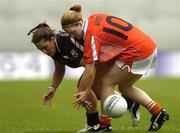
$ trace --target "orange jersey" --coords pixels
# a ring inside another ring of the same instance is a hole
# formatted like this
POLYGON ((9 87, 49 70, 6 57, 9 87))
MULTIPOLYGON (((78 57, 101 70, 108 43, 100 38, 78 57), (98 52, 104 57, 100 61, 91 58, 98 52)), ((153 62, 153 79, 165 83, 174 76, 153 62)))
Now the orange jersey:
POLYGON ((149 37, 143 32, 136 27, 129 23, 117 17, 104 14, 94 14, 88 18, 87 22, 83 25, 83 29, 85 33, 84 38, 84 59, 86 63, 90 63, 94 61, 101 63, 107 62, 112 60, 115 59, 125 62, 131 62, 141 60, 151 55, 156 48, 155 44, 150 37, 149 37))

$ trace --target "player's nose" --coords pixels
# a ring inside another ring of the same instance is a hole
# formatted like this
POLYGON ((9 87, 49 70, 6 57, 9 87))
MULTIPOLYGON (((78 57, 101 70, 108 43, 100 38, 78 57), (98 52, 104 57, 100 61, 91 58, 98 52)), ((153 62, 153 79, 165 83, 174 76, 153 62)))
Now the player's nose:
POLYGON ((77 37, 73 34, 71 34, 69 35, 73 38, 75 38, 77 37))

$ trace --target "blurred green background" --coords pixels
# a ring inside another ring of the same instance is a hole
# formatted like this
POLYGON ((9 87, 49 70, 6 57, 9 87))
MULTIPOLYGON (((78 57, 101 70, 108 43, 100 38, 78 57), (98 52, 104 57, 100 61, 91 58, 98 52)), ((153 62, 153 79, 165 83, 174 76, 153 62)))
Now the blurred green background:
MULTIPOLYGON (((75 94, 76 90, 76 80, 64 80, 59 88, 56 93, 51 106, 46 106, 42 105, 42 96, 50 82, 49 80, 29 81, 21 81, 1 81, 0 84, 0 133, 72 133, 83 127, 86 123, 85 113, 84 109, 77 110, 73 108, 72 103, 74 99, 73 95, 75 94)), ((148 79, 144 79, 138 82, 136 85, 144 90, 153 97, 155 101, 161 103, 162 107, 166 109, 170 115, 170 120, 166 122, 162 129, 158 132, 167 133, 180 133, 180 128, 179 130, 180 124, 179 122, 180 118, 180 107, 178 102, 180 102, 180 96, 179 98, 180 90, 179 88, 180 84, 180 79, 170 78, 152 78, 148 79)), ((141 109, 141 120, 137 128, 131 128, 131 120, 130 116, 128 112, 122 117, 118 119, 113 119, 113 125, 112 123, 114 133, 132 133, 147 132, 150 122, 150 115, 143 106, 141 109)))

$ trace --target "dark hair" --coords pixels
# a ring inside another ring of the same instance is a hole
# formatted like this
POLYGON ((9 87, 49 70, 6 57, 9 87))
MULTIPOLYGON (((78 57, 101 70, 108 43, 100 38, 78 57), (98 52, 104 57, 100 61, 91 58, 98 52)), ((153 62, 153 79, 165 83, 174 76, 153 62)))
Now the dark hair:
POLYGON ((55 36, 54 30, 53 30, 45 23, 41 23, 34 28, 29 31, 28 34, 29 36, 32 32, 33 34, 31 42, 35 44, 37 43, 43 39, 46 41, 52 40, 50 39, 52 38, 50 37, 55 36))

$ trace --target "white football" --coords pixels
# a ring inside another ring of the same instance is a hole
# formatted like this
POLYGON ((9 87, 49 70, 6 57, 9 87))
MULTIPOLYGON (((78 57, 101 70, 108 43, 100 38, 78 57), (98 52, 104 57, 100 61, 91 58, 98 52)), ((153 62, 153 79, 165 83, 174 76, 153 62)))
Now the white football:
POLYGON ((121 117, 127 110, 127 103, 125 99, 120 95, 116 94, 114 94, 109 96, 108 96, 104 102, 104 110, 107 115, 112 117, 115 118, 121 117))

